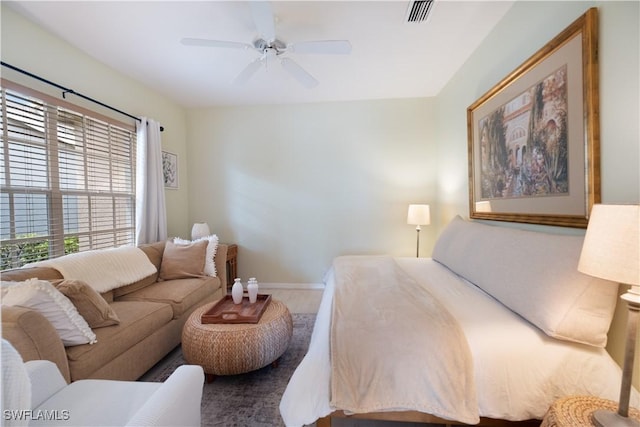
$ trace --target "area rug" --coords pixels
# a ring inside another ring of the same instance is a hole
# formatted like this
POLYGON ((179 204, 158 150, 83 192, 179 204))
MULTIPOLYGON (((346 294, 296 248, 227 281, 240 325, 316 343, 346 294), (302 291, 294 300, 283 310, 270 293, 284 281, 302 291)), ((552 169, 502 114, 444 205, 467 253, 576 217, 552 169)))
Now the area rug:
MULTIPOLYGON (((307 351, 316 316, 315 314, 292 314, 293 322, 293 335, 290 345, 280 359, 277 367, 269 366, 246 374, 227 376, 218 376, 212 383, 205 383, 202 400, 202 426, 247 427, 265 427, 284 426, 279 410, 280 399, 290 378, 307 351)), ((139 381, 163 382, 179 366, 186 363, 179 346, 144 375, 139 381)))

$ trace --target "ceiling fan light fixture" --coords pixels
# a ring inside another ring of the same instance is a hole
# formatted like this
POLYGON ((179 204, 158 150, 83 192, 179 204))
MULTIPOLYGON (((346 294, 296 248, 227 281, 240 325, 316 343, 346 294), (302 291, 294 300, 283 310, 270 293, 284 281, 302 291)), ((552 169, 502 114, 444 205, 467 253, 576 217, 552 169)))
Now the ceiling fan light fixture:
POLYGON ((281 41, 275 38, 272 42, 267 42, 266 40, 259 38, 254 41, 253 44, 254 48, 259 52, 266 53, 269 49, 274 50, 279 54, 284 52, 287 48, 287 45, 281 41))

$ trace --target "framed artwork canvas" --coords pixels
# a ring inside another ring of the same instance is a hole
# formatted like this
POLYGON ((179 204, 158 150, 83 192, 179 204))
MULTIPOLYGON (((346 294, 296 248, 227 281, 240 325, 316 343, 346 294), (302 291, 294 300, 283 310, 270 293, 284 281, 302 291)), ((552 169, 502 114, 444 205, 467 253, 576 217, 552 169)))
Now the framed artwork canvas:
POLYGON ((586 228, 591 205, 600 201, 598 62, 597 49, 597 8, 592 8, 574 22, 468 108, 469 194, 471 218, 586 228))

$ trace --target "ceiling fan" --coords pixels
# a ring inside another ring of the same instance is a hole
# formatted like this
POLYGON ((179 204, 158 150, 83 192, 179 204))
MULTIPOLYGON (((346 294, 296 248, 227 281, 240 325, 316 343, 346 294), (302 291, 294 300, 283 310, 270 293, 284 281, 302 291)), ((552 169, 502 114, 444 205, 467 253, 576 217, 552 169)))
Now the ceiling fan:
POLYGON ((181 43, 188 46, 200 46, 221 48, 254 49, 261 55, 251 62, 234 78, 233 83, 240 85, 245 84, 261 67, 277 59, 283 68, 288 73, 306 88, 313 88, 319 83, 316 79, 292 59, 282 55, 291 53, 310 54, 351 54, 351 43, 347 40, 329 40, 307 41, 295 43, 286 43, 276 37, 274 17, 270 3, 266 1, 252 1, 248 3, 251 8, 253 19, 260 36, 251 43, 194 38, 182 38, 181 43))

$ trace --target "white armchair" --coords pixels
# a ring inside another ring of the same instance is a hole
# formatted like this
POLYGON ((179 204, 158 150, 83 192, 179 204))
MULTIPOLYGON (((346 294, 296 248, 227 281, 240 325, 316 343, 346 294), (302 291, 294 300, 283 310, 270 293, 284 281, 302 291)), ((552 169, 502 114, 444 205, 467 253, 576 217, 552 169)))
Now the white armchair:
MULTIPOLYGON (((3 400, 3 425, 84 426, 188 426, 199 427, 201 423, 201 403, 204 375, 202 367, 193 365, 182 365, 163 383, 102 380, 82 380, 67 384, 55 364, 49 361, 39 360, 27 362, 23 364, 31 384, 30 398, 31 404, 29 408, 9 408, 3 400)), ((11 381, 3 382, 3 395, 12 394, 11 381)), ((5 346, 3 341, 3 378, 5 374, 5 346)))

